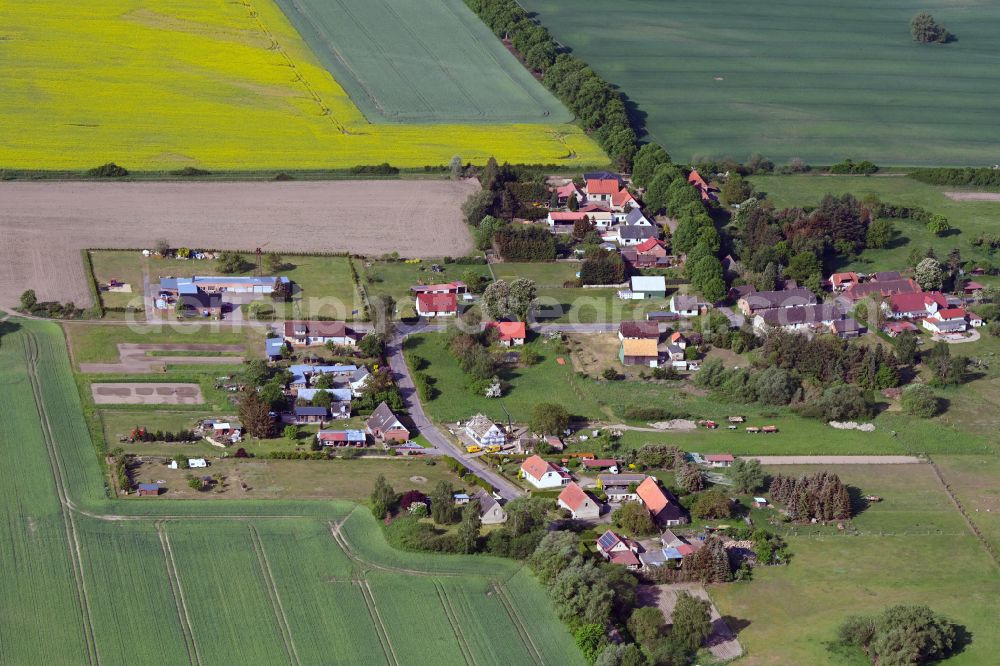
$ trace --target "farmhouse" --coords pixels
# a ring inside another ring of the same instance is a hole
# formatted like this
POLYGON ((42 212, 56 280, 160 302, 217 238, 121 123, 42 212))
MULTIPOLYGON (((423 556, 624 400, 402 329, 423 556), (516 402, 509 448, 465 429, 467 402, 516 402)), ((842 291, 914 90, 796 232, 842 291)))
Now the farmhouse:
POLYGON ((762 331, 768 328, 781 328, 792 331, 798 331, 821 326, 829 327, 833 322, 844 317, 838 307, 832 304, 820 304, 771 309, 760 311, 754 316, 753 324, 756 331, 762 331))
POLYGON ((508 517, 505 511, 497 499, 484 489, 480 489, 470 497, 470 501, 477 501, 479 509, 480 518, 483 525, 501 524, 506 522, 508 517))
POLYGON ((600 506, 596 499, 583 490, 574 482, 570 482, 562 491, 558 497, 557 503, 560 507, 570 511, 572 518, 578 520, 598 519, 600 515, 600 506))
POLYGON ((632 365, 641 365, 654 368, 659 367, 660 354, 659 354, 657 341, 652 339, 625 339, 621 341, 619 353, 619 359, 622 364, 627 366, 632 365))
POLYGON ((645 474, 600 474, 598 477, 598 487, 602 489, 607 497, 608 501, 613 503, 629 501, 639 501, 639 497, 636 491, 637 486, 643 482, 647 477, 645 474))
POLYGON ((630 281, 632 299, 641 299, 664 298, 666 291, 666 284, 664 276, 633 276, 630 281))
POLYGON ((522 463, 520 470, 522 477, 538 489, 556 488, 567 485, 571 480, 570 475, 536 455, 532 455, 522 463))
POLYGON ((345 322, 339 321, 285 321, 284 326, 284 340, 292 344, 307 346, 323 345, 330 343, 340 346, 354 346, 359 338, 358 334, 346 326, 345 322))
POLYGON ((709 185, 696 170, 692 170, 688 177, 688 181, 699 193, 703 202, 717 199, 717 189, 709 185))
POLYGON ((945 308, 936 311, 935 313, 923 319, 922 325, 927 330, 937 334, 965 332, 968 327, 968 315, 963 308, 945 308))
POLYGON ((908 321, 891 321, 885 323, 882 328, 882 331, 890 337, 894 338, 905 332, 914 333, 918 333, 918 328, 912 323, 908 321))
POLYGON ((860 337, 866 330, 858 321, 851 317, 844 317, 844 318, 833 321, 830 327, 833 334, 842 339, 851 339, 860 337))
POLYGON ((740 297, 737 304, 741 312, 746 316, 752 316, 763 310, 782 308, 788 308, 806 305, 817 304, 816 296, 809 290, 802 287, 782 290, 755 292, 740 297))
POLYGON ((596 542, 598 551, 611 563, 623 565, 630 569, 636 569, 641 565, 637 555, 639 551, 639 544, 629 539, 620 536, 612 530, 607 530, 596 542))
POLYGON ((895 294, 910 293, 919 293, 921 289, 914 280, 900 278, 884 280, 877 279, 855 285, 845 290, 844 294, 850 301, 855 302, 874 294, 880 295, 887 298, 895 294))
POLYGON ((923 291, 894 294, 889 297, 889 303, 890 317, 894 319, 914 319, 928 316, 934 314, 940 309, 947 308, 948 304, 946 297, 940 292, 936 291, 924 292, 923 291))
POLYGON ((432 317, 455 316, 458 311, 457 297, 455 293, 426 292, 428 293, 418 293, 416 299, 416 310, 418 315, 424 317, 432 317))
POLYGON ((366 443, 366 437, 364 431, 353 429, 346 430, 320 430, 317 434, 317 440, 321 446, 336 447, 343 447, 347 446, 358 447, 364 447, 366 443))
POLYGON ((708 308, 709 304, 703 302, 694 295, 678 294, 671 295, 669 306, 671 311, 682 317, 695 317, 699 315, 703 308, 708 308))
POLYGON ((661 525, 680 525, 686 521, 682 511, 660 486, 654 477, 647 477, 636 489, 636 493, 655 521, 661 525))
POLYGON ((482 414, 477 414, 469 420, 465 427, 465 434, 479 446, 484 447, 495 445, 502 446, 506 443, 506 435, 501 427, 488 417, 482 414))
POLYGON ((366 421, 366 430, 375 440, 387 443, 404 443, 409 440, 410 432, 399 420, 399 419, 383 400, 366 421))
POLYGON ((620 177, 615 174, 605 173, 603 174, 591 174, 602 177, 594 178, 587 178, 585 184, 585 193, 588 202, 611 202, 613 196, 618 195, 622 188, 623 184, 620 177), (607 179, 603 176, 612 176, 607 179))
POLYGON ((507 347, 520 346, 524 344, 526 337, 526 326, 525 322, 499 322, 496 321, 487 323, 487 329, 493 329, 497 331, 499 343, 507 347))
POLYGON ((622 321, 619 326, 618 336, 620 340, 631 339, 647 339, 658 340, 660 335, 659 326, 656 322, 650 321, 622 321))
POLYGON ((853 272, 840 272, 838 273, 833 273, 829 279, 829 282, 833 291, 838 292, 843 291, 860 283, 860 279, 857 273, 853 272))

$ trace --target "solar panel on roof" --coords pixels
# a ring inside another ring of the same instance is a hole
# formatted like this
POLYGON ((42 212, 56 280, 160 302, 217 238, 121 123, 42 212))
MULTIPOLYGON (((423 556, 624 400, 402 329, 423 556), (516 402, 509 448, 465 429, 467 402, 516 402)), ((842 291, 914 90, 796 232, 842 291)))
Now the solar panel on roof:
POLYGON ((606 550, 612 547, 616 544, 618 540, 614 534, 610 532, 607 532, 599 538, 598 543, 601 547, 606 550))

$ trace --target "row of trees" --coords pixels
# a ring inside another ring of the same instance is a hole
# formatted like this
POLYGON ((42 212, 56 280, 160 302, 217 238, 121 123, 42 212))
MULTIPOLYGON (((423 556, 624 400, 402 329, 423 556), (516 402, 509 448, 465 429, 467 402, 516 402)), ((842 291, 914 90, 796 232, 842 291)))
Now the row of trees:
POLYGON ((828 472, 820 472, 810 476, 795 478, 778 474, 772 479, 769 489, 772 500, 785 504, 790 518, 795 521, 807 521, 813 519, 824 521, 849 519, 852 514, 851 502, 848 490, 836 474, 828 472))
POLYGON ((776 368, 793 372, 799 377, 819 383, 827 384, 838 381, 857 385, 863 389, 878 390, 898 386, 900 380, 898 366, 900 361, 888 347, 882 344, 868 345, 853 341, 848 342, 831 335, 810 337, 779 329, 770 332, 761 346, 756 366, 763 369, 776 368))
POLYGON ((556 257, 557 246, 555 236, 546 228, 539 226, 523 226, 515 227, 506 225, 495 232, 493 239, 498 251, 504 260, 514 262, 546 262, 553 261, 556 257))

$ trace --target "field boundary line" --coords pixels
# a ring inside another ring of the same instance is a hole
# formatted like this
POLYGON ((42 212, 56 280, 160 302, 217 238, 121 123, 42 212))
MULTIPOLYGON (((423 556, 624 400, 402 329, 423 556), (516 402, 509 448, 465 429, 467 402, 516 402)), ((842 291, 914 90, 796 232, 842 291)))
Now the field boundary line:
POLYGON ((992 561, 994 565, 1000 568, 1000 559, 995 548, 984 536, 978 526, 971 518, 965 508, 952 490, 950 486, 945 480, 936 462, 930 459, 930 464, 934 472, 937 479, 953 504, 960 514, 970 530, 992 561))
POLYGON ((341 530, 341 526, 344 521, 337 523, 330 521, 328 523, 331 534, 338 545, 349 559, 365 568, 392 573, 402 573, 412 575, 432 577, 458 577, 472 575, 468 573, 443 571, 439 572, 433 572, 381 564, 363 558, 353 548, 341 530))
POLYGON ((477 663, 469 645, 466 637, 461 628, 460 622, 451 604, 446 591, 439 579, 434 579, 433 582, 442 607, 448 620, 451 625, 460 649, 466 662, 470 666, 475 666, 477 663))
POLYGON ((80 545, 73 514, 70 510, 63 471, 54 443, 54 437, 47 411, 41 391, 37 365, 39 355, 37 337, 29 330, 24 334, 27 375, 33 398, 40 421, 42 438, 48 456, 59 503, 59 512, 63 519, 68 549, 75 582, 77 600, 80 606, 85 640, 87 647, 87 661, 91 664, 99 664, 100 660, 86 585, 80 545))
POLYGON ((511 620, 524 645, 534 662, 540 666, 543 666, 545 662, 537 646, 509 596, 503 583, 495 580, 492 585, 501 603, 511 620))
POLYGON ((374 596, 369 583, 362 573, 362 577, 356 580, 374 625, 388 662, 397 666, 399 666, 399 660, 391 641, 384 623, 378 610, 374 596))
POLYGON ((154 523, 164 555, 165 565, 169 584, 181 625, 189 660, 192 664, 202 664, 194 634, 193 627, 187 607, 173 554, 165 528, 164 521, 158 521, 154 523))
POLYGON ((256 554, 261 571, 264 577, 265 586, 272 605, 285 647, 291 661, 295 664, 301 665, 301 661, 294 644, 287 616, 282 605, 269 563, 257 530, 253 523, 247 523, 253 547, 256 554))

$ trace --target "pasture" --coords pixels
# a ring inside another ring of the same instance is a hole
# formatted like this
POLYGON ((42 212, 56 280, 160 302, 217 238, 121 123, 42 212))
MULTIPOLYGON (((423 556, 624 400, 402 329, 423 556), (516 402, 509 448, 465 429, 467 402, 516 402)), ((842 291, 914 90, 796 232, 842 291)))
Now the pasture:
POLYGON ((542 649, 547 664, 579 664, 581 657, 537 586, 515 562, 493 558, 399 553, 388 547, 371 513, 347 502, 303 500, 202 502, 162 499, 118 501, 106 497, 100 467, 88 434, 62 335, 55 324, 15 319, 0 323, 0 424, 0 444, 17 463, 0 469, 0 496, 12 512, 0 525, 0 538, 12 547, 0 550, 0 563, 7 573, 0 582, 0 608, 7 619, 0 628, 0 660, 4 663, 120 663, 137 658, 164 664, 215 663, 353 663, 418 664, 427 653, 463 654, 476 663, 501 663, 495 646, 515 635, 522 641, 509 649, 530 654, 542 649), (433 594, 421 600, 419 620, 434 632, 405 632, 389 619, 411 583, 433 594), (482 636, 468 636, 455 610, 470 606, 491 621, 475 628, 482 636))
MULTIPOLYGON (((744 625, 738 636, 748 655, 740 662, 752 665, 805 663, 866 664, 863 659, 828 651, 827 645, 836 639, 836 628, 848 615, 872 613, 894 603, 924 603, 965 628, 972 640, 949 664, 990 664, 1000 643, 992 612, 999 589, 996 566, 962 520, 929 465, 865 466, 826 467, 863 492, 880 495, 884 500, 867 508, 852 521, 858 535, 838 533, 834 528, 802 527, 785 534, 792 556, 789 566, 755 569, 753 583, 711 587, 711 594, 721 613, 744 625)), ((811 466, 783 467, 771 470, 798 476, 818 470, 811 466)))
POLYGON ((413 123, 467 122, 472 123, 564 123, 572 121, 571 115, 517 60, 461 0, 442 0, 432 3, 392 0, 360 4, 339 0, 275 0, 321 62, 329 70, 370 122, 413 123))
MULTIPOLYGON (((454 155, 481 165, 491 156, 514 163, 548 163, 572 166, 605 164, 608 158, 582 130, 567 122, 567 113, 526 73, 514 74, 516 63, 491 34, 479 44, 476 36, 487 32, 463 6, 466 20, 442 7, 435 28, 449 36, 439 42, 446 45, 462 34, 462 47, 437 49, 436 58, 443 68, 427 75, 425 97, 450 102, 467 92, 466 110, 478 103, 470 98, 497 81, 509 80, 490 99, 519 92, 517 107, 503 106, 508 115, 464 125, 444 117, 442 124, 371 124, 328 70, 272 0, 241 2, 218 0, 96 0, 83 6, 64 0, 43 0, 25 3, 5 3, 0 12, 5 38, 0 41, 0 77, 6 82, 0 97, 0 121, 6 130, 0 146, 0 169, 84 170, 112 160, 134 171, 167 171, 191 166, 211 170, 345 169, 360 164, 388 163, 409 168, 447 164, 454 155), (464 89, 475 76, 483 76, 476 89, 464 89), (472 70, 458 76, 470 61, 478 64, 472 70)), ((389 41, 406 32, 404 18, 388 13, 379 28, 389 41)), ((352 68, 361 67, 358 53, 344 61, 352 68)), ((397 12, 417 13, 398 1, 397 12)))
POLYGON ((994 111, 1000 103, 1000 73, 995 62, 1000 50, 993 28, 1000 16, 996 3, 898 0, 884 4, 853 0, 818 5, 794 0, 704 3, 690 1, 626 0, 612 4, 595 0, 525 0, 522 4, 559 40, 636 103, 650 137, 664 145, 677 161, 687 161, 696 155, 743 160, 757 151, 782 164, 797 156, 813 164, 831 164, 847 157, 872 160, 883 165, 994 165, 1000 137, 993 131, 994 111), (929 11, 959 39, 947 45, 923 45, 911 40, 909 21, 919 11, 929 11))

